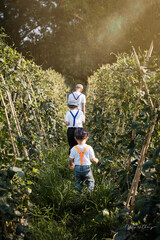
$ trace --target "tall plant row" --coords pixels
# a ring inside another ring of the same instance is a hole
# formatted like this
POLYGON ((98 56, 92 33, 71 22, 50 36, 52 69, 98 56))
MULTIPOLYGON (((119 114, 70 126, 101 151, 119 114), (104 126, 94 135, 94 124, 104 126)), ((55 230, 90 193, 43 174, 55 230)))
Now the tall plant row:
MULTIPOLYGON (((159 127, 160 105, 160 86, 159 61, 156 57, 152 56, 153 46, 153 41, 149 50, 144 53, 140 52, 137 53, 133 46, 133 52, 129 55, 124 53, 117 56, 117 62, 111 65, 104 65, 88 79, 88 84, 87 95, 89 104, 88 107, 88 126, 94 146, 101 157, 101 174, 107 176, 112 176, 112 180, 117 184, 117 177, 120 176, 119 181, 123 186, 123 190, 119 189, 122 195, 124 208, 129 208, 135 211, 138 199, 146 196, 146 201, 141 202, 141 209, 139 206, 136 214, 142 215, 147 200, 154 196, 157 200, 159 195, 154 188, 158 186, 159 181, 157 177, 159 167, 159 127)), ((150 214, 146 211, 143 217, 150 214)))
POLYGON ((43 71, 41 67, 36 66, 33 62, 27 61, 19 54, 14 50, 5 44, 1 38, 0 43, 0 82, 1 114, 1 126, 0 131, 3 138, 1 142, 0 151, 4 159, 7 154, 11 156, 14 155, 15 160, 20 157, 24 157, 29 160, 32 156, 37 157, 41 150, 48 146, 52 147, 57 145, 63 138, 63 118, 66 105, 66 99, 67 89, 65 85, 64 78, 53 70, 43 71))
POLYGON ((28 230, 28 221, 24 209, 29 209, 30 195, 34 177, 39 172, 40 168, 46 160, 49 153, 53 152, 56 148, 64 139, 64 114, 66 110, 66 95, 68 90, 65 84, 65 79, 58 73, 51 69, 44 71, 33 62, 26 60, 15 50, 8 46, 4 40, 4 36, 0 36, 0 41, 0 162, 0 186, 1 190, 0 199, 0 237, 5 239, 9 238, 19 239, 19 236, 28 230))

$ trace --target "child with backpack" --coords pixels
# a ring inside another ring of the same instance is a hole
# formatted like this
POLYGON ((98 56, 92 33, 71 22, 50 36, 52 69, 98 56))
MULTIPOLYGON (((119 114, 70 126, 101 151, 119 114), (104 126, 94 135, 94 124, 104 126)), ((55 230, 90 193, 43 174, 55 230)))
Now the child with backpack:
POLYGON ((65 118, 65 123, 68 128, 67 133, 68 142, 69 146, 69 153, 73 146, 77 145, 77 141, 75 140, 74 135, 75 130, 77 127, 82 128, 85 122, 85 117, 82 111, 78 109, 78 103, 75 101, 73 100, 68 102, 68 106, 70 110, 70 111, 67 112, 65 118))
POLYGON ((75 183, 76 189, 80 192, 81 192, 83 185, 84 181, 87 185, 87 189, 92 191, 94 190, 95 182, 92 172, 91 167, 91 162, 95 162, 97 165, 98 161, 98 160, 95 156, 93 148, 89 145, 86 144, 86 143, 88 139, 88 131, 83 128, 76 128, 74 135, 75 137, 76 142, 77 140, 78 145, 76 145, 72 148, 70 153, 69 160, 70 169, 74 168, 75 179, 75 183), (74 160, 74 164, 73 166, 73 162, 74 160))

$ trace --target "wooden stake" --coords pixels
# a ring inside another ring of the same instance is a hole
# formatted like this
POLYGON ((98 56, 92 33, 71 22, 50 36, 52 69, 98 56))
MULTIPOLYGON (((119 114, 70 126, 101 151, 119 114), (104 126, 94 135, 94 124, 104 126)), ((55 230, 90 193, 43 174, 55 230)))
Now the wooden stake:
POLYGON ((8 115, 7 108, 7 107, 4 100, 3 95, 1 89, 0 91, 1 95, 2 103, 4 107, 6 119, 7 120, 8 128, 10 136, 13 149, 13 151, 15 159, 15 163, 16 163, 17 155, 18 157, 20 156, 18 148, 15 142, 15 140, 14 136, 12 132, 11 126, 8 115))
MULTIPOLYGON (((132 206, 135 200, 135 198, 139 182, 142 169, 142 166, 144 163, 148 148, 151 140, 152 134, 153 134, 156 123, 158 117, 158 113, 156 112, 153 122, 153 125, 150 127, 148 129, 144 145, 142 147, 140 160, 139 160, 138 164, 134 178, 132 182, 132 184, 127 200, 126 204, 126 208, 128 208, 131 200, 131 206, 132 206)), ((160 109, 160 105, 159 108, 157 109, 160 109)))
MULTIPOLYGON (((147 93, 152 110, 154 108, 153 105, 149 92, 148 88, 145 81, 144 80, 142 75, 142 82, 140 86, 139 96, 137 101, 136 106, 138 106, 141 98, 140 93, 142 89, 144 83, 145 86, 145 89, 147 93)), ((150 56, 151 57, 153 49, 153 41, 152 41, 148 52, 146 56, 145 62, 149 61, 150 56)), ((137 63, 139 69, 141 74, 143 74, 141 70, 140 62, 137 54, 134 47, 132 46, 137 63)), ((133 118, 133 122, 135 122, 137 117, 139 113, 139 109, 137 108, 135 113, 134 114, 133 118)), ((132 136, 131 140, 135 140, 134 139, 136 135, 136 129, 132 130, 132 136)), ((131 160, 131 156, 130 154, 128 161, 128 165, 127 167, 129 171, 131 160)), ((125 166, 126 164, 127 158, 127 154, 124 161, 125 166)), ((131 80, 133 84, 134 86, 135 84, 133 78, 131 78, 131 80)), ((137 86, 136 89, 138 92, 137 86)))
MULTIPOLYGON (((23 137, 22 133, 18 118, 17 117, 16 111, 13 103, 12 100, 10 92, 8 90, 6 91, 8 98, 8 99, 10 106, 12 115, 15 122, 18 134, 18 135, 21 139, 22 135, 23 137)), ((29 157, 28 152, 24 145, 22 143, 24 153, 27 159, 28 161, 29 159, 29 157)), ((1 76, 2 80, 5 85, 6 85, 5 81, 2 75, 1 76)))
POLYGON ((154 106, 150 95, 149 90, 146 83, 144 73, 145 73, 143 68, 140 66, 140 62, 137 54, 134 47, 132 45, 132 47, 135 57, 139 70, 142 77, 142 79, 145 89, 148 99, 149 102, 152 110, 154 109, 154 106))
POLYGON ((132 45, 132 47, 136 61, 139 69, 141 72, 141 68, 139 59, 134 47, 132 45))
POLYGON ((153 46, 154 48, 153 43, 153 39, 152 42, 151 42, 149 50, 146 55, 145 60, 145 65, 149 60, 150 56, 151 57, 153 50, 153 46))

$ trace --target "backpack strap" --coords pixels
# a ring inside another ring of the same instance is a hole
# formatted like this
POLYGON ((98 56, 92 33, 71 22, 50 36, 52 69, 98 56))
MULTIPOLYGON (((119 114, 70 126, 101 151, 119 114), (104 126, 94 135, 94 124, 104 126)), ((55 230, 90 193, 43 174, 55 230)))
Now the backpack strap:
POLYGON ((72 94, 75 100, 79 100, 77 99, 79 98, 81 94, 78 94, 80 95, 76 98, 73 92, 72 94))
POLYGON ((88 146, 81 152, 77 145, 74 146, 80 155, 80 163, 82 166, 83 162, 83 158, 84 154, 88 148, 88 146))
POLYGON ((79 112, 79 109, 75 115, 74 116, 71 110, 70 112, 73 118, 73 128, 75 125, 75 121, 77 116, 79 112))

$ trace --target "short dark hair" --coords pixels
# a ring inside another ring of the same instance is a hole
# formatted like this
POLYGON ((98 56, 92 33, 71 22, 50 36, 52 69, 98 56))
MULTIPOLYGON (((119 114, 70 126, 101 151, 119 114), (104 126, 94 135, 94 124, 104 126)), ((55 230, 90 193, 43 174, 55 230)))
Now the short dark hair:
POLYGON ((87 138, 88 137, 88 133, 86 129, 82 128, 76 128, 74 135, 74 137, 78 140, 82 140, 87 138))
POLYGON ((74 109, 78 107, 74 105, 69 105, 67 106, 71 109, 74 109))

